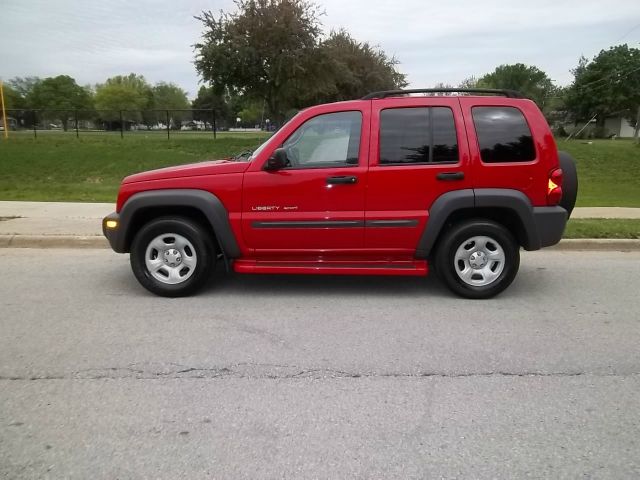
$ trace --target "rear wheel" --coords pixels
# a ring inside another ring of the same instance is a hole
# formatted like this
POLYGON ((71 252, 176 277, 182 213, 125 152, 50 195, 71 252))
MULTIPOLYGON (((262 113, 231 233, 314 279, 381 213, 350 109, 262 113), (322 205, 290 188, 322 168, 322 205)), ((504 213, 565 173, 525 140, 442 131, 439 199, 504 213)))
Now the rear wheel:
POLYGON ((136 235, 131 246, 130 261, 134 275, 145 288, 155 294, 168 297, 184 296, 193 293, 205 284, 215 264, 215 252, 209 233, 197 223, 189 219, 163 217, 152 221, 143 226, 136 235))
POLYGON ((509 231, 500 224, 487 220, 477 219, 465 221, 454 226, 444 234, 437 249, 435 258, 436 270, 449 289, 464 297, 478 299, 489 298, 501 292, 511 284, 519 268, 519 246, 509 231))

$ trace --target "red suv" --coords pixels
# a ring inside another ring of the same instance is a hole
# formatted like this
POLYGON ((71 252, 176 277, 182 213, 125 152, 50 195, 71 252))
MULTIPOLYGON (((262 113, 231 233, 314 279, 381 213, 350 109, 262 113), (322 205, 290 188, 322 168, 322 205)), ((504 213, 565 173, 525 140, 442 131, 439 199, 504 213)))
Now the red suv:
POLYGON ((577 179, 574 162, 567 154, 559 153, 548 125, 536 104, 515 92, 500 90, 467 90, 460 96, 433 96, 450 90, 429 90, 378 91, 359 100, 321 105, 303 110, 251 154, 135 174, 124 179, 118 195, 116 212, 103 219, 103 231, 116 253, 130 252, 131 267, 139 282, 150 291, 163 296, 187 296, 205 283, 219 258, 237 273, 261 273, 425 276, 431 266, 452 291, 469 298, 488 298, 504 290, 513 280, 519 268, 519 247, 532 251, 559 242, 576 199, 577 179))

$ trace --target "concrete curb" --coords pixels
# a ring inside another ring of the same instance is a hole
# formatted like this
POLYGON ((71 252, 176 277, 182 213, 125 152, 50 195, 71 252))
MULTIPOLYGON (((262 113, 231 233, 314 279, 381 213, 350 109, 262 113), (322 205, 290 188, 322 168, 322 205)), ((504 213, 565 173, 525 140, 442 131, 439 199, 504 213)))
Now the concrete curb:
POLYGON ((558 244, 552 247, 553 250, 578 251, 620 251, 624 252, 633 251, 640 251, 640 239, 564 239, 558 244))
MULTIPOLYGON (((0 248, 109 248, 108 240, 101 236, 46 235, 0 235, 0 248)), ((565 239, 551 249, 561 251, 640 251, 640 239, 565 239)))
POLYGON ((106 238, 101 236, 85 236, 63 235, 0 235, 0 248, 110 248, 106 238))

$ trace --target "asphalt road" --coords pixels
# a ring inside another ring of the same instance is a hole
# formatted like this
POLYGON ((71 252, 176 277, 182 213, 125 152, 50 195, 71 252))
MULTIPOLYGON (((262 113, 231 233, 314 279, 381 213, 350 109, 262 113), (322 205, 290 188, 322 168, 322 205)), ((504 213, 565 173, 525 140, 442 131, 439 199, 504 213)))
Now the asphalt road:
POLYGON ((639 478, 640 466, 640 253, 546 251, 523 254, 520 274, 509 290, 491 301, 472 301, 456 298, 431 278, 238 276, 224 274, 198 297, 171 300, 152 296, 138 286, 130 272, 127 258, 105 250, 48 250, 0 249, 0 478, 70 478, 74 479, 179 478, 253 479, 264 478, 639 478))

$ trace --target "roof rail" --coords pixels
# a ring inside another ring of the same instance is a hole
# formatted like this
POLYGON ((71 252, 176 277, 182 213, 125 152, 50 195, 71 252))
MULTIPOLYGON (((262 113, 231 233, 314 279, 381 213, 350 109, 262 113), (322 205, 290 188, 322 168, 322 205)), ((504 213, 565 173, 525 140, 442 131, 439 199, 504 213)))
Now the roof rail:
POLYGON ((381 99, 393 96, 397 96, 418 93, 479 93, 506 96, 508 98, 527 98, 519 92, 514 90, 502 89, 472 88, 430 88, 428 89, 418 89, 396 90, 379 91, 370 93, 361 98, 362 100, 381 99))

